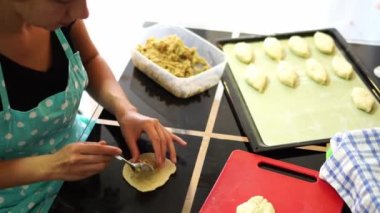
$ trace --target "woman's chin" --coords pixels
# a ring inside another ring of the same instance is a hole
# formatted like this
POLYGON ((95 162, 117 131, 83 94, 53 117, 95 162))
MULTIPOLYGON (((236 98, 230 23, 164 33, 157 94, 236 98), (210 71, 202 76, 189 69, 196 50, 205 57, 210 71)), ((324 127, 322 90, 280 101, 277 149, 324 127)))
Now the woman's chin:
POLYGON ((51 25, 37 26, 43 28, 47 30, 52 31, 57 30, 55 29, 59 28, 63 26, 59 24, 54 24, 56 25, 51 25))

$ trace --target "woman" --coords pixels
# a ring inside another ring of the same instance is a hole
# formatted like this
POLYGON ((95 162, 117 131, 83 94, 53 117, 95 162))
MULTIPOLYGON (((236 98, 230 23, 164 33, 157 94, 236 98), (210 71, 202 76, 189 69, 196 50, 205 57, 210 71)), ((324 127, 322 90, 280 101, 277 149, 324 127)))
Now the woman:
POLYGON ((142 132, 146 132, 152 142, 158 166, 162 165, 167 151, 172 162, 176 162, 175 142, 181 145, 187 144, 182 139, 166 130, 158 120, 139 114, 135 107, 130 103, 105 62, 100 56, 90 39, 82 20, 89 17, 86 0, 0 0, 0 94, 1 98, 0 119, 0 212, 48 211, 51 204, 63 181, 71 181, 86 178, 103 170, 114 155, 122 154, 119 148, 107 145, 105 141, 83 143, 89 134, 84 130, 92 123, 76 114, 82 93, 84 89, 99 103, 116 116, 134 161, 139 159, 139 153, 136 142, 142 132), (74 49, 81 53, 75 53, 74 49))

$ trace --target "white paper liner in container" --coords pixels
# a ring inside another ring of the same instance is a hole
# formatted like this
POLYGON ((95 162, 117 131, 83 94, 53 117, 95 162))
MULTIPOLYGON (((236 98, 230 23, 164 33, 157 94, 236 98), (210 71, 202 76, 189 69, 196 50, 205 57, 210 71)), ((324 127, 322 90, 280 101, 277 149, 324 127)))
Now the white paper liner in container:
POLYGON ((200 56, 206 59, 211 68, 199 74, 185 78, 177 77, 147 58, 136 49, 137 45, 135 47, 132 51, 131 60, 136 67, 168 91, 177 97, 182 98, 187 98, 207 90, 217 84, 221 77, 225 68, 226 62, 224 54, 215 46, 199 36, 183 27, 166 25, 161 24, 157 24, 144 29, 143 34, 139 43, 139 44, 144 45, 149 38, 153 37, 157 39, 161 39, 170 35, 177 35, 184 42, 187 47, 195 47, 200 56))

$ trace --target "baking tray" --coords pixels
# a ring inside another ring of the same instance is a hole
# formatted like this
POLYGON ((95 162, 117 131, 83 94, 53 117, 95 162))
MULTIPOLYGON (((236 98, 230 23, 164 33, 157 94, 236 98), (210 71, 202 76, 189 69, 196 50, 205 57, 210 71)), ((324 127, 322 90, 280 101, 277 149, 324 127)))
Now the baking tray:
POLYGON ((253 151, 257 152, 326 143, 335 133, 348 130, 380 126, 380 112, 379 107, 380 93, 378 87, 367 77, 365 68, 349 48, 345 40, 335 28, 311 30, 268 35, 252 36, 228 39, 221 39, 216 42, 217 46, 225 52, 228 64, 222 80, 236 116, 240 123, 244 132, 248 138, 253 151), (303 66, 304 60, 292 54, 287 47, 287 39, 294 34, 304 37, 308 41, 311 52, 311 57, 317 58, 324 66, 329 76, 329 82, 327 86, 319 85, 312 81, 303 73, 299 78, 299 84, 295 89, 284 86, 274 76, 275 62, 266 56, 260 45, 267 36, 274 36, 280 40, 285 50, 285 60, 289 60, 294 66, 303 66), (242 76, 238 72, 246 66, 234 57, 231 46, 236 43, 242 41, 250 43, 255 51, 255 64, 267 64, 266 71, 273 70, 266 89, 262 95, 246 84, 242 76), (347 81, 338 77, 333 73, 330 62, 333 56, 328 56, 319 52, 312 42, 312 35, 318 31, 327 33, 334 39, 336 47, 334 54, 341 54, 351 63, 355 72, 353 78, 347 81), (351 91, 354 86, 359 86, 370 89, 376 100, 375 108, 370 114, 357 109, 351 101, 351 91))

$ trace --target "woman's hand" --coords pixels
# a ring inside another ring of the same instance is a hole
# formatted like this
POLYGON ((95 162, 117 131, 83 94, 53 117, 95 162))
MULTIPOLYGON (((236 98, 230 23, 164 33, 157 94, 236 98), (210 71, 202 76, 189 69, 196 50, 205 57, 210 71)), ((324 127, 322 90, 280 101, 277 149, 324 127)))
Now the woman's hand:
POLYGON ((157 164, 160 166, 164 163, 164 160, 167 152, 169 152, 170 160, 174 163, 176 163, 176 152, 174 142, 182 145, 186 145, 187 143, 179 137, 175 135, 166 129, 157 119, 146 116, 141 114, 134 110, 129 110, 124 116, 118 119, 123 135, 131 152, 133 162, 134 161, 138 161, 140 153, 137 145, 137 141, 140 136, 142 132, 146 132, 151 141, 155 154, 157 164))
POLYGON ((183 145, 187 144, 182 139, 165 129, 158 120, 139 114, 134 106, 129 101, 126 95, 114 76, 112 71, 105 61, 100 55, 90 38, 83 21, 78 20, 72 27, 70 34, 74 45, 79 52, 81 52, 81 57, 89 77, 89 83, 87 90, 91 96, 101 105, 111 113, 116 116, 121 128, 123 135, 126 140, 132 155, 133 160, 138 160, 139 156, 139 151, 136 143, 142 132, 146 132, 152 143, 158 165, 162 165, 167 152, 169 152, 171 161, 176 162, 176 154, 173 142, 183 145))
POLYGON ((98 143, 96 142, 80 142, 74 143, 67 145, 57 152, 51 155, 52 179, 59 179, 67 181, 71 181, 83 179, 91 176, 98 173, 106 168, 107 164, 112 160, 114 155, 120 155, 122 152, 118 147, 106 145, 106 142, 102 141, 98 143))

